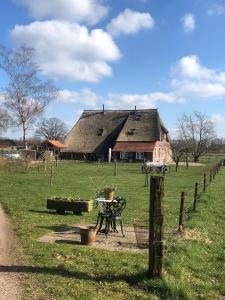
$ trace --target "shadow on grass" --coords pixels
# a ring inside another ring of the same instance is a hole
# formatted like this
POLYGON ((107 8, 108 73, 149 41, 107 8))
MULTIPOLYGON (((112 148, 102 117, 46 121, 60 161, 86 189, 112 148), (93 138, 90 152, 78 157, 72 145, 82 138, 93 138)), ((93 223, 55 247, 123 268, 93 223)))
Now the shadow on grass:
POLYGON ((187 208, 186 209, 185 213, 186 217, 186 221, 189 221, 193 216, 199 209, 199 206, 202 199, 201 200, 202 194, 203 193, 199 193, 197 196, 196 205, 197 206, 195 211, 194 207, 194 203, 193 203, 187 208))
POLYGON ((160 279, 154 280, 149 279, 146 272, 141 272, 134 274, 127 274, 115 275, 111 274, 101 275, 91 275, 87 273, 76 271, 70 271, 65 268, 61 266, 57 268, 51 267, 44 267, 22 266, 8 266, 0 265, 0 272, 26 273, 43 274, 47 274, 60 276, 68 278, 72 278, 81 280, 97 282, 97 283, 102 282, 111 283, 119 281, 124 281, 132 287, 136 287, 150 293, 152 293, 164 300, 169 299, 187 299, 186 295, 182 288, 176 288, 175 290, 168 285, 164 279, 160 279))
POLYGON ((63 239, 65 240, 56 240, 55 243, 58 244, 62 244, 77 245, 82 245, 81 242, 82 241, 71 240, 67 240, 63 239))
POLYGON ((76 232, 79 232, 80 228, 76 226, 72 226, 67 224, 60 224, 60 225, 44 226, 36 226, 37 228, 48 229, 55 232, 62 232, 62 233, 67 231, 71 231, 72 230, 76 232))
POLYGON ((43 214, 51 214, 56 215, 56 212, 52 211, 42 210, 31 210, 33 209, 27 211, 29 212, 43 214))
MULTIPOLYGON (((73 215, 75 214, 70 212, 65 212, 61 214, 60 214, 55 211, 39 210, 31 210, 33 209, 27 211, 29 212, 41 214, 46 214, 50 215, 48 214, 59 216, 59 215, 62 216, 73 215)), ((82 214, 83 213, 78 213, 74 215, 79 215, 80 217, 82 214)))

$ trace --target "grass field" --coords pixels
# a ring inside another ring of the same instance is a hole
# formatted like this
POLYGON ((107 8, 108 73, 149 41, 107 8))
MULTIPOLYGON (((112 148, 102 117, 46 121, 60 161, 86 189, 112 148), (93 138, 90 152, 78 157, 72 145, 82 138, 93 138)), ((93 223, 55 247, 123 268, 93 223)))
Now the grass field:
MULTIPOLYGON (((197 212, 187 215, 185 227, 190 234, 189 240, 175 238, 166 245, 164 255, 164 280, 151 281, 146 276, 148 258, 146 254, 115 251, 111 252, 93 249, 83 246, 63 244, 48 244, 37 242, 37 238, 53 230, 55 226, 82 222, 93 223, 96 219, 97 212, 96 208, 90 213, 79 216, 70 214, 64 215, 49 214, 46 209, 46 199, 50 196, 64 196, 95 197, 96 190, 107 185, 117 185, 117 195, 123 195, 127 201, 127 206, 123 218, 124 224, 132 224, 135 217, 143 220, 148 218, 149 188, 144 188, 144 176, 140 171, 140 164, 118 164, 118 175, 113 177, 113 165, 103 164, 98 168, 96 164, 69 161, 60 163, 58 168, 54 168, 53 187, 48 186, 49 166, 46 173, 42 167, 39 174, 35 165, 26 172, 19 168, 15 168, 0 170, 1 185, 0 194, 0 200, 12 219, 14 227, 24 247, 26 266, 18 266, 18 271, 29 275, 26 284, 26 299, 30 299, 30 294, 39 295, 37 299, 108 299, 112 298, 121 299, 225 299, 225 270, 224 266, 225 256, 224 220, 225 210, 225 166, 207 188, 207 193, 201 197, 197 212)), ((214 162, 211 158, 206 160, 207 165, 196 167, 180 167, 177 174, 173 169, 165 176, 165 190, 164 205, 165 209, 164 224, 166 232, 177 229, 178 223, 179 200, 181 191, 186 192, 185 206, 188 211, 193 202, 194 184, 198 180, 201 191, 204 172, 208 172, 214 162)))

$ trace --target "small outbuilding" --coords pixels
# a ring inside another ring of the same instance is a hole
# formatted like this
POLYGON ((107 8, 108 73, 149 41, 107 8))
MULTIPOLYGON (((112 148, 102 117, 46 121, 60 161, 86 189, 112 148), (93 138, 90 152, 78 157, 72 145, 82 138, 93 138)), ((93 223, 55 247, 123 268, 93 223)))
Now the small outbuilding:
POLYGON ((43 142, 43 148, 45 151, 49 151, 53 152, 54 155, 59 155, 61 151, 61 150, 66 148, 65 144, 64 144, 58 140, 47 140, 43 142))
POLYGON ((1 138, 0 141, 0 151, 12 151, 17 150, 16 147, 16 142, 14 140, 5 138, 1 138))

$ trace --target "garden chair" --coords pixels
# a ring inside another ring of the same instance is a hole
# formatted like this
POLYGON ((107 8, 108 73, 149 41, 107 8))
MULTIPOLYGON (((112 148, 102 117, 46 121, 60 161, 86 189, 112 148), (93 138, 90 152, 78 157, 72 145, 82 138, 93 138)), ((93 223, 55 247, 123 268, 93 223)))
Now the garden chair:
POLYGON ((118 232, 117 230, 116 223, 117 219, 120 223, 120 226, 122 234, 124 237, 123 228, 122 217, 122 213, 126 206, 126 201, 124 197, 118 196, 101 212, 101 210, 99 211, 98 218, 97 222, 100 221, 99 229, 98 229, 97 233, 100 232, 104 221, 105 221, 105 232, 106 236, 109 234, 110 228, 111 227, 113 231, 114 232, 118 232))
POLYGON ((111 212, 109 207, 110 206, 105 203, 98 203, 99 210, 97 219, 95 227, 97 228, 99 223, 99 229, 98 227, 97 233, 101 231, 102 230, 102 226, 105 219, 110 216, 111 212))
MULTIPOLYGON (((101 229, 103 224, 104 219, 109 213, 108 209, 109 207, 106 203, 102 202, 98 203, 96 203, 96 205, 99 209, 98 215, 95 227, 97 228, 98 227, 98 223, 99 225, 99 227, 97 231, 97 233, 100 232, 101 229), (99 221, 101 223, 99 224, 99 223, 99 221)), ((99 190, 101 191, 97 191, 97 197, 100 198, 105 198, 105 194, 104 190, 99 190)))

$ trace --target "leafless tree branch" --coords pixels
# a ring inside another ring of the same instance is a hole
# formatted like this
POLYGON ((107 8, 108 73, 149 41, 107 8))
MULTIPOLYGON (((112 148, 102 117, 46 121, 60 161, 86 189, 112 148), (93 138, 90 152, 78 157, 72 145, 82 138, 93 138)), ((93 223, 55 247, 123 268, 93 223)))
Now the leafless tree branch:
POLYGON ((22 126, 23 134, 23 141, 26 146, 26 132, 30 125, 35 122, 48 104, 57 97, 58 91, 50 81, 43 82, 37 77, 39 69, 34 60, 34 49, 24 45, 12 51, 8 50, 4 46, 0 46, 0 68, 4 70, 8 76, 9 82, 4 94, 4 104, 8 111, 11 113, 14 120, 18 126, 22 126))
POLYGON ((207 152, 211 141, 215 136, 214 126, 211 120, 204 114, 197 111, 189 115, 185 114, 178 120, 177 126, 179 134, 181 140, 185 141, 186 145, 190 150, 192 156, 194 160, 194 163, 198 161, 200 156, 207 152))
POLYGON ((35 133, 35 135, 48 140, 53 139, 63 141, 68 130, 66 124, 59 119, 57 118, 51 118, 47 119, 43 118, 38 124, 37 122, 37 129, 35 133))

